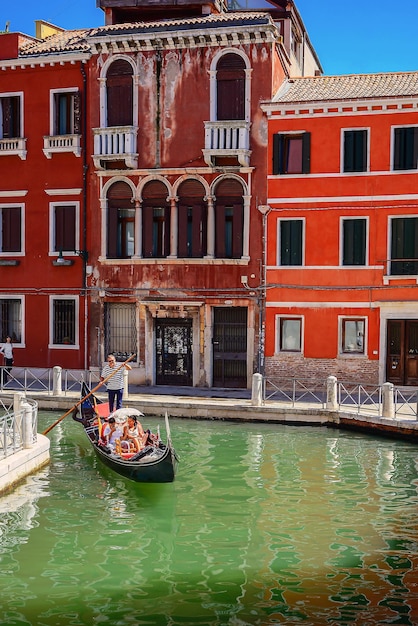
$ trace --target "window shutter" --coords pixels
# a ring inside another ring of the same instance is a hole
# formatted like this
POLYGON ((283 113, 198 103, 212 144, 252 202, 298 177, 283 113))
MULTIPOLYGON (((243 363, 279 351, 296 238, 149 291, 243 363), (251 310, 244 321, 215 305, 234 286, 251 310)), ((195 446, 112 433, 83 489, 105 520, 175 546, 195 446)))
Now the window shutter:
POLYGON ((310 174, 310 162, 311 140, 311 133, 305 132, 302 136, 302 174, 310 174))
POLYGON ((282 166, 283 138, 283 134, 273 134, 273 175, 277 175, 282 173, 282 166))
POLYGON ((111 64, 107 73, 106 81, 107 95, 107 123, 109 127, 116 126, 129 126, 133 125, 133 68, 126 60, 117 60, 111 64))
POLYGON ((353 131, 344 131, 344 166, 343 168, 344 172, 354 172, 354 135, 353 131))
POLYGON ((3 235, 2 248, 2 252, 21 252, 21 209, 16 207, 11 207, 1 209, 3 235))
POLYGON ((179 204, 178 211, 178 257, 182 257, 184 258, 188 256, 187 246, 188 236, 188 205, 184 204, 179 204))
POLYGON ((81 134, 81 96, 80 92, 78 92, 74 94, 74 134, 81 134))
POLYGON ((114 206, 109 206, 107 214, 108 215, 107 224, 107 258, 118 258, 118 208, 114 206))
POLYGON ((241 258, 243 250, 243 208, 242 204, 234 204, 233 211, 233 229, 232 252, 232 258, 241 258))
POLYGON ((76 214, 74 205, 69 205, 67 206, 64 205, 55 207, 55 251, 73 251, 76 249, 75 240, 75 222, 76 214))

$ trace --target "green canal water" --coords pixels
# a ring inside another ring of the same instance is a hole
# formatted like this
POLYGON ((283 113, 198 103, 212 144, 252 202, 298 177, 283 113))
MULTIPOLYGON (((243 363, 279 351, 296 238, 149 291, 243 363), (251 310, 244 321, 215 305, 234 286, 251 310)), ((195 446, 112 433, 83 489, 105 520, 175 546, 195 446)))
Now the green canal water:
MULTIPOLYGON (((207 421, 171 420, 172 438, 181 460, 175 483, 166 485, 136 485, 113 474, 100 464, 89 447, 80 426, 68 417, 51 431, 51 464, 0 500, 0 625, 5 626, 140 626, 192 625, 205 626, 265 626, 273 624, 333 625, 418 624, 418 447, 412 444, 319 428, 207 421)), ((40 414, 40 432, 60 416, 49 412, 40 414)), ((156 418, 145 423, 155 429, 156 418)))

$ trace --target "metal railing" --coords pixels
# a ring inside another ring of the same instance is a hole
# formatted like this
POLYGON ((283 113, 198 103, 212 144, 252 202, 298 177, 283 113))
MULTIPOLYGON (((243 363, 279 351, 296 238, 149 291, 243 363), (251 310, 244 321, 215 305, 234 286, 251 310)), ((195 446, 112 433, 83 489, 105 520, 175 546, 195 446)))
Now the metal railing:
POLYGON ((417 389, 406 390, 404 389, 395 388, 394 391, 395 415, 397 418, 406 416, 407 417, 413 417, 418 420, 418 393, 417 389))
POLYGON ((368 385, 357 383, 352 383, 338 382, 338 403, 340 408, 342 407, 355 409, 358 414, 363 409, 374 410, 381 414, 382 404, 382 386, 368 385))
MULTIPOLYGON (((0 366, 0 391, 5 391, 9 392, 21 391, 25 393, 30 392, 44 392, 51 395, 54 395, 54 368, 37 368, 13 367, 9 373, 7 373, 8 367, 0 366)), ((90 388, 98 384, 100 376, 99 371, 61 369, 61 393, 65 394, 70 393, 79 393, 81 381, 85 381, 90 388)))
POLYGON ((36 401, 25 398, 23 403, 27 406, 15 409, 15 399, 11 397, 4 397, 0 399, 0 458, 4 458, 24 448, 27 433, 25 433, 26 424, 25 420, 27 407, 30 406, 31 420, 31 431, 29 434, 30 443, 34 444, 37 440, 37 426, 38 405, 36 401))
POLYGON ((293 406, 299 402, 318 404, 324 407, 326 402, 326 382, 316 380, 289 378, 271 379, 273 378, 263 378, 264 385, 263 394, 264 401, 273 400, 273 401, 289 403, 293 406))

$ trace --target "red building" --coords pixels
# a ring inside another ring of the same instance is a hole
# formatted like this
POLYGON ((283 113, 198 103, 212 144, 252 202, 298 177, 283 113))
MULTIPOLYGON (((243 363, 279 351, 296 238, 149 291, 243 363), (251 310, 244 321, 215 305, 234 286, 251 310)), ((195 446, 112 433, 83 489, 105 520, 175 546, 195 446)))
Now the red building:
POLYGON ((263 106, 269 117, 269 187, 265 221, 267 235, 265 276, 266 288, 266 371, 271 375, 317 378, 334 375, 343 380, 375 383, 388 381, 401 385, 416 385, 418 381, 418 193, 418 73, 395 73, 389 74, 294 78, 283 84, 273 100, 263 106))
POLYGON ((231 11, 222 0, 179 2, 144 0, 138 8, 123 0, 100 0, 107 26, 77 31, 59 31, 45 39, 25 39, 16 34, 0 35, 0 96, 3 114, 3 134, 0 140, 2 217, 3 229, 15 233, 0 251, 1 267, 1 332, 13 332, 18 362, 29 366, 97 367, 109 351, 121 359, 134 352, 137 356, 131 379, 139 383, 247 387, 262 358, 262 343, 258 342, 260 292, 249 287, 262 281, 262 215, 258 208, 267 203, 267 123, 259 103, 271 99, 285 78, 320 73, 320 67, 293 1, 260 2, 260 9, 231 11))

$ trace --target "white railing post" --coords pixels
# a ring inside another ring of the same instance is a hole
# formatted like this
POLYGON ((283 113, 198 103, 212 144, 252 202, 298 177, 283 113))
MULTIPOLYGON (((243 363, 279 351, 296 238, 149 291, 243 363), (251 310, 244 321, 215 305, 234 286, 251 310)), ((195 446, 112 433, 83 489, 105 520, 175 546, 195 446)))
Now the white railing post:
POLYGON ((263 396, 262 392, 263 386, 263 376, 258 373, 254 373, 252 379, 252 393, 251 404, 254 406, 262 406, 263 402, 263 396))
POLYGON ((53 395, 62 395, 62 368, 59 366, 54 366, 53 369, 53 395))
POLYGON ((128 378, 129 372, 126 368, 124 368, 123 373, 123 399, 126 400, 129 398, 128 382, 128 378))
POLYGON ((334 411, 338 409, 337 386, 337 378, 334 376, 329 376, 327 379, 327 388, 326 409, 334 411))
POLYGON ((22 412, 22 442, 25 449, 32 447, 33 443, 32 417, 32 408, 30 404, 24 401, 21 406, 22 412))
POLYGON ((382 385, 382 417, 391 418, 395 418, 394 390, 394 384, 387 382, 382 385))

